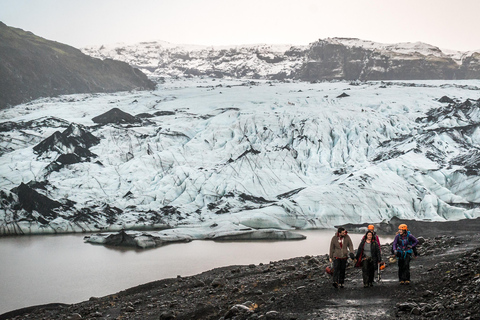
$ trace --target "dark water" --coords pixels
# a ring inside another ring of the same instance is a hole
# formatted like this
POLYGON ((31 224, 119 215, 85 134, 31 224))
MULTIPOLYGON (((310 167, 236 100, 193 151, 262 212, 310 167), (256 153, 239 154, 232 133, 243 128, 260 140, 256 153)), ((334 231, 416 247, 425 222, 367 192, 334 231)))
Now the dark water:
MULTIPOLYGON (((335 230, 309 230, 298 232, 307 236, 307 240, 287 241, 237 242, 194 241, 189 243, 173 244, 158 248, 146 250, 126 250, 112 249, 97 245, 88 244, 83 242, 84 235, 30 236, 0 238, 0 314, 23 307, 54 302, 75 303, 86 300, 93 296, 98 297, 114 293, 141 284, 165 278, 194 275, 220 266, 256 264, 308 255, 321 255, 327 253, 330 240, 335 230)), ((354 245, 358 245, 361 235, 351 234, 354 245)), ((394 238, 382 238, 383 242, 391 242, 394 238)))

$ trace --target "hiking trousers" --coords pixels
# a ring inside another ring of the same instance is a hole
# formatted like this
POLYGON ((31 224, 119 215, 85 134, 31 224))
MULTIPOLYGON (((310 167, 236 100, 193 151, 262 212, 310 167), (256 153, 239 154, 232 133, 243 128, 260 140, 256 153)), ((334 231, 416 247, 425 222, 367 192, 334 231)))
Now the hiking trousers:
POLYGON ((347 258, 343 259, 335 258, 333 262, 333 266, 334 270, 333 275, 333 282, 336 283, 340 284, 344 284, 346 267, 347 263, 347 258))
POLYGON ((370 257, 363 260, 362 261, 362 270, 363 284, 366 285, 374 283, 375 265, 373 259, 370 257))
POLYGON ((410 266, 409 268, 411 257, 411 255, 412 254, 408 253, 403 257, 398 258, 398 273, 399 281, 410 281, 410 266))

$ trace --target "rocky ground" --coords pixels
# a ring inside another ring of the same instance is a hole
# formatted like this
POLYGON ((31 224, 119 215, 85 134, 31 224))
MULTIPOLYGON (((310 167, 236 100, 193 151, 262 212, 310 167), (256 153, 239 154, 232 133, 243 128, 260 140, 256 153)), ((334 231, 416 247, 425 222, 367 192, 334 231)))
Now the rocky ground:
MULTIPOLYGON (((391 319, 399 317, 409 319, 431 318, 454 319, 480 319, 480 235, 477 220, 477 227, 459 228, 452 229, 435 227, 424 229, 412 230, 413 235, 420 236, 419 256, 411 262, 412 281, 411 285, 399 285, 396 264, 387 263, 387 267, 381 272, 381 280, 376 282, 373 288, 363 288, 360 269, 348 266, 346 288, 336 290, 331 284, 331 277, 325 273, 325 267, 329 265, 327 256, 308 256, 256 265, 232 266, 211 270, 195 276, 166 279, 135 287, 106 297, 92 298, 88 301, 70 305, 56 304, 27 308, 0 315, 0 319, 363 319, 372 318, 391 319)), ((384 260, 388 261, 389 245, 383 245, 382 250, 384 260)))

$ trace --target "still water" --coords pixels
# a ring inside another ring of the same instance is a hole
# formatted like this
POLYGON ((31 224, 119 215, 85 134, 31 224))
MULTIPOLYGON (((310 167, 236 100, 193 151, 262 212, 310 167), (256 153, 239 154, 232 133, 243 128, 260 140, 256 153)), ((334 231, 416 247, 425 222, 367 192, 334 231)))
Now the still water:
MULTIPOLYGON (((307 230, 298 232, 307 236, 307 240, 284 241, 227 242, 195 241, 189 243, 173 244, 154 249, 144 250, 108 248, 103 246, 84 243, 82 235, 25 236, 0 238, 0 314, 23 307, 56 302, 67 303, 76 303, 96 297, 112 294, 130 287, 165 278, 194 275, 221 266, 256 264, 308 255, 322 255, 328 252, 330 240, 335 230, 307 230)), ((356 247, 362 235, 350 234, 356 247)), ((380 238, 382 243, 391 242, 393 238, 380 238)))

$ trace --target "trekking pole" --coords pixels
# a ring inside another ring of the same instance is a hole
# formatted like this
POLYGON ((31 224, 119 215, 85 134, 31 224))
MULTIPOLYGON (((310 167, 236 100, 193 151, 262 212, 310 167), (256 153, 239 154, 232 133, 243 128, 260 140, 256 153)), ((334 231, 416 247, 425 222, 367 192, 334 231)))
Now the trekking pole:
POLYGON ((379 283, 381 279, 380 270, 380 263, 377 263, 377 271, 378 281, 379 283))

